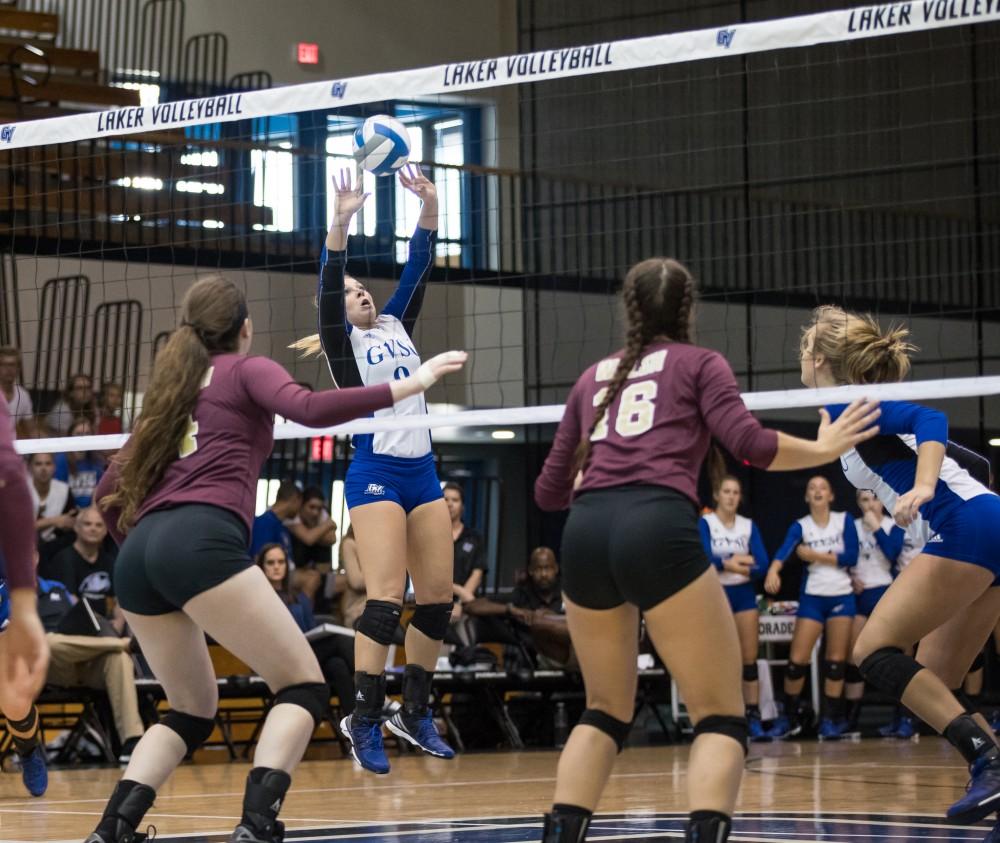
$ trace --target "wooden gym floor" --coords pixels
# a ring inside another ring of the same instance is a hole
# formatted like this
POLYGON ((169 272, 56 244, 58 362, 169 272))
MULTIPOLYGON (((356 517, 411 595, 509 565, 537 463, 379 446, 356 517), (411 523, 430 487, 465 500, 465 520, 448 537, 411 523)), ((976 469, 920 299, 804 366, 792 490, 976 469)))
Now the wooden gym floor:
MULTIPOLYGON (((812 742, 753 745, 732 841, 861 843, 865 841, 982 841, 989 827, 952 826, 942 822, 943 810, 962 793, 967 776, 955 753, 939 738, 924 738, 916 743, 881 740, 820 744, 812 742)), ((468 754, 449 762, 410 754, 391 757, 393 772, 381 778, 361 771, 347 759, 309 760, 300 767, 282 813, 289 840, 430 843, 539 841, 541 813, 550 803, 558 754, 539 752, 468 754)), ((687 747, 631 748, 621 755, 588 839, 676 841, 682 829, 687 747)), ((17 774, 0 775, 0 841, 81 841, 93 827, 120 772, 115 769, 75 769, 51 772, 49 792, 41 800, 27 797, 17 774)), ((184 765, 161 791, 147 822, 157 827, 157 837, 192 841, 223 840, 238 819, 247 764, 210 762, 184 765)))

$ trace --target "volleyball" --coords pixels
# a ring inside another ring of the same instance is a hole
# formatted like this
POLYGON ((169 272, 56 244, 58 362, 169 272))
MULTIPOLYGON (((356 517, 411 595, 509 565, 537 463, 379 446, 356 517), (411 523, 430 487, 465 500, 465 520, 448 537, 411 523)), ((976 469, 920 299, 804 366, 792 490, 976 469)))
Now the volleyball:
POLYGON ((379 176, 390 175, 407 163, 410 150, 410 143, 407 129, 399 120, 387 115, 376 115, 367 119, 354 133, 353 143, 354 157, 365 170, 379 176))

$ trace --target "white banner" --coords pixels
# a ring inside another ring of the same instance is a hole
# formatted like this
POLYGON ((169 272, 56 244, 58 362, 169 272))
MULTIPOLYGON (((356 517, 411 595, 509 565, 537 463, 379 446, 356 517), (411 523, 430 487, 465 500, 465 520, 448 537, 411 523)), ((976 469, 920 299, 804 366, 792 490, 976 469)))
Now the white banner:
MULTIPOLYGON (((964 377, 889 384, 848 386, 813 389, 779 390, 742 394, 742 399, 749 410, 763 410, 810 407, 848 403, 856 399, 920 401, 1000 394, 1000 376, 964 377)), ((331 435, 342 436, 399 430, 469 427, 506 427, 514 425, 557 423, 562 419, 565 405, 544 405, 502 409, 469 410, 460 412, 381 418, 362 418, 332 428, 314 429, 290 422, 275 424, 274 439, 284 439, 331 435)), ((77 450, 117 450, 128 440, 128 434, 113 434, 42 439, 23 439, 15 442, 15 449, 22 454, 77 450)))
POLYGON ((15 123, 0 126, 0 149, 25 147, 178 128, 209 122, 223 122, 382 101, 484 89, 513 84, 641 68, 706 59, 878 37, 1000 20, 1000 0, 924 0, 884 4, 766 21, 581 46, 289 86, 229 95, 15 123))

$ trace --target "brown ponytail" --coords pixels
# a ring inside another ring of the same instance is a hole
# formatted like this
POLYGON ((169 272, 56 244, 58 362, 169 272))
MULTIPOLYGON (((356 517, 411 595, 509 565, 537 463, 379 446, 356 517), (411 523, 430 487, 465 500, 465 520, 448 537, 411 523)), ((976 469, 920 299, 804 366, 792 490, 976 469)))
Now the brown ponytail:
POLYGON ((893 324, 885 332, 870 314, 854 314, 834 306, 823 306, 814 310, 811 322, 805 327, 803 335, 803 350, 825 358, 830 364, 831 372, 838 383, 859 384, 897 382, 905 378, 910 369, 910 355, 918 349, 908 341, 909 330, 893 324), (811 349, 804 348, 811 334, 811 349))
POLYGON ((627 322, 626 341, 622 356, 601 400, 597 406, 593 422, 575 450, 572 472, 572 478, 585 469, 591 448, 591 436, 620 392, 628 376, 639 360, 644 350, 654 339, 661 336, 677 342, 690 342, 692 318, 695 299, 694 280, 686 268, 677 261, 667 258, 651 258, 634 265, 626 275, 622 292, 627 322))
POLYGON ((198 281, 190 287, 182 303, 182 322, 156 357, 151 379, 146 391, 143 409, 131 438, 129 459, 122 461, 116 456, 122 470, 117 490, 100 501, 100 508, 121 507, 118 528, 127 533, 141 503, 172 462, 178 458, 182 441, 187 432, 203 380, 210 365, 212 353, 235 351, 239 343, 240 330, 248 315, 245 295, 234 283, 220 277, 210 277, 198 281))

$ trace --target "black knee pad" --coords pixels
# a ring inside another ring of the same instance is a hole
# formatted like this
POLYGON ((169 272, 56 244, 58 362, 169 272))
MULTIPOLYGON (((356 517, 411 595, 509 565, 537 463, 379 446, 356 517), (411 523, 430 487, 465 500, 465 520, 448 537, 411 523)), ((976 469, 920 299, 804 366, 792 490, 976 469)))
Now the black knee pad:
POLYGON ((900 700, 908 685, 915 675, 924 668, 911 657, 906 655, 900 648, 886 647, 875 651, 865 658, 860 665, 860 670, 865 679, 877 688, 893 696, 896 700, 900 700))
POLYGON ((317 726, 328 717, 331 692, 329 686, 325 683, 303 683, 283 688, 275 695, 274 705, 285 704, 297 705, 306 710, 312 717, 317 726))
POLYGON ((857 665, 851 663, 846 666, 845 680, 849 683, 860 683, 864 682, 864 678, 860 670, 857 665))
POLYGON ((401 606, 390 601, 368 600, 365 605, 363 612, 357 626, 357 630, 369 638, 384 646, 388 646, 392 643, 399 624, 401 612, 401 606))
POLYGON ((846 675, 846 663, 842 661, 829 660, 825 662, 825 678, 834 681, 844 680, 846 675))
POLYGON ((742 678, 743 682, 749 682, 758 681, 759 677, 759 670, 756 661, 752 663, 743 665, 742 678))
POLYGON ((737 741, 742 747, 746 755, 748 749, 749 735, 747 717, 742 717, 715 715, 711 715, 700 719, 694 728, 693 735, 696 739, 701 734, 713 733, 725 735, 737 741))
POLYGON ((785 678, 787 679, 796 680, 804 678, 807 672, 807 666, 795 662, 789 661, 786 667, 785 678))
POLYGON ((440 603, 438 604, 418 604, 412 617, 410 624, 429 638, 438 641, 443 640, 450 624, 453 603, 440 603))
POLYGON ((175 710, 171 710, 161 718, 160 724, 174 731, 184 741, 188 754, 192 753, 202 745, 211 735, 215 726, 215 719, 199 717, 175 710))
POLYGON ((587 725, 597 729, 608 735, 616 744, 620 753, 631 729, 631 722, 621 721, 601 710, 588 708, 583 713, 579 721, 579 725, 587 725))
POLYGON ((19 733, 29 734, 35 731, 38 724, 38 712, 36 707, 33 705, 27 716, 22 720, 16 720, 8 719, 8 726, 19 733))
POLYGON ((984 667, 985 659, 984 653, 981 650, 976 656, 968 670, 969 673, 976 672, 984 667))

